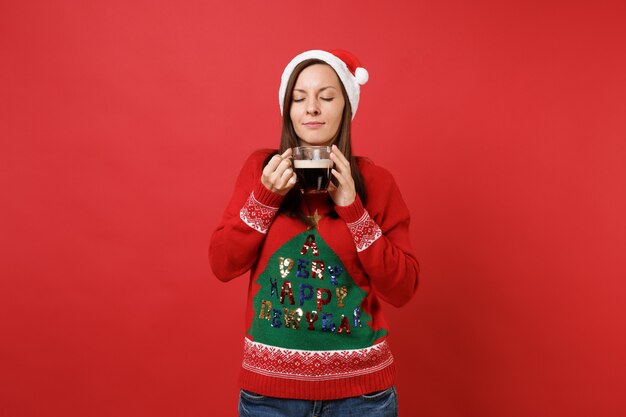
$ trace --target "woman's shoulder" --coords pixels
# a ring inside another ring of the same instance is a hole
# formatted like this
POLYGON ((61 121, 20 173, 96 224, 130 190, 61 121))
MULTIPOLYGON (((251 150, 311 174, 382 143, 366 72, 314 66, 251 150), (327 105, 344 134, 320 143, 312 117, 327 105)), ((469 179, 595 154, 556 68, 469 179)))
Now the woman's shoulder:
POLYGON ((384 185, 386 184, 395 183, 393 176, 390 171, 374 162, 371 158, 359 156, 361 157, 356 157, 356 161, 366 186, 377 184, 384 185))
POLYGON ((279 151, 277 149, 265 148, 261 148, 263 149, 258 149, 253 151, 249 157, 249 159, 258 160, 263 160, 270 156, 271 155, 275 154, 279 151))
POLYGON ((367 195, 367 200, 366 207, 371 216, 376 219, 380 215, 388 215, 390 210, 402 216, 406 216, 408 212, 397 183, 393 175, 388 169, 376 164, 370 158, 357 158, 357 163, 361 172, 367 195))
POLYGON ((278 152, 278 150, 274 149, 266 148, 258 149, 253 151, 248 157, 244 165, 246 167, 254 168, 255 169, 260 167, 261 169, 265 164, 265 162, 269 157, 278 152))

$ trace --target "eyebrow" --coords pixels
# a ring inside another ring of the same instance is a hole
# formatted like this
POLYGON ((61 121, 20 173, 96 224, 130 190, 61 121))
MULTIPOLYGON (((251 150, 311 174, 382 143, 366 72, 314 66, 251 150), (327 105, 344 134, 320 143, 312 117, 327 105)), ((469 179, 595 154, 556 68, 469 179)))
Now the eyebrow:
MULTIPOLYGON (((323 90, 329 89, 331 88, 336 90, 336 88, 332 86, 324 86, 326 87, 322 87, 319 91, 320 92, 325 91, 323 90)), ((295 87, 293 91, 296 92, 306 93, 308 91, 301 89, 295 89, 295 87)))

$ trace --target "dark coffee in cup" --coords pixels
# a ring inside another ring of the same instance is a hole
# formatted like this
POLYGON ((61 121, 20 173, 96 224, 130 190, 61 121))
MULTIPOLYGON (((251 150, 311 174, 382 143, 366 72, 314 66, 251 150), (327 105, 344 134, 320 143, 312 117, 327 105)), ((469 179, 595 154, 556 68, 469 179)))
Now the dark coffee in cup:
POLYGON ((331 171, 333 164, 330 159, 324 159, 320 160, 294 160, 294 170, 297 176, 301 189, 302 193, 315 193, 326 192, 331 178, 331 171))
POLYGON ((302 193, 321 193, 326 192, 331 178, 331 171, 333 167, 333 163, 330 158, 331 148, 327 146, 302 146, 293 148, 293 167, 298 179, 302 193))

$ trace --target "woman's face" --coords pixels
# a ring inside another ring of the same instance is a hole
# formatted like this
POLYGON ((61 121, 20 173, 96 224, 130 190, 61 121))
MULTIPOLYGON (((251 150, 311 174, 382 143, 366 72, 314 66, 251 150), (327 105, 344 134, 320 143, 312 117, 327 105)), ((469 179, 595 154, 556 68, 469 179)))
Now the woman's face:
POLYGON ((323 64, 314 64, 304 69, 298 77, 294 87, 290 115, 291 121, 301 146, 317 146, 330 145, 341 124, 345 102, 342 92, 339 78, 330 66, 323 64))

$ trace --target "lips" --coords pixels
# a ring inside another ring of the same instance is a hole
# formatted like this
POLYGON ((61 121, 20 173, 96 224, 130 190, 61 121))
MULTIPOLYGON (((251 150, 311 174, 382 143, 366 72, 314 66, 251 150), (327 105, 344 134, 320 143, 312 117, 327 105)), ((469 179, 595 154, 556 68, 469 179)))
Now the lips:
POLYGON ((318 128, 323 126, 324 124, 323 122, 319 122, 315 121, 316 122, 309 122, 303 123, 303 125, 309 128, 318 128))

